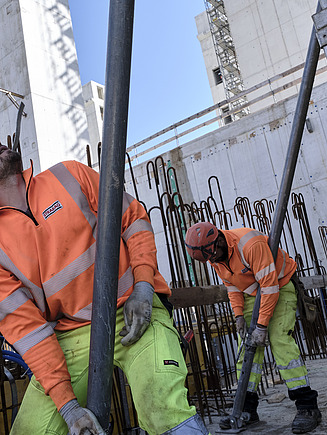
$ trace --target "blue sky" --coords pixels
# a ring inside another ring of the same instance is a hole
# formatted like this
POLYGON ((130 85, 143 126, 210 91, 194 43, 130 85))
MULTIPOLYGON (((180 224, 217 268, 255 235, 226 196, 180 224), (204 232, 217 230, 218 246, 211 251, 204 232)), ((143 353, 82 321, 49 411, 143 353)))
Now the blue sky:
MULTIPOLYGON (((212 98, 199 42, 197 38, 197 31, 194 17, 205 10, 203 0, 167 0, 163 1, 135 0, 135 7, 133 48, 127 147, 140 140, 213 104, 212 98)), ((109 0, 69 0, 82 84, 92 80, 104 85, 107 41, 109 0)))

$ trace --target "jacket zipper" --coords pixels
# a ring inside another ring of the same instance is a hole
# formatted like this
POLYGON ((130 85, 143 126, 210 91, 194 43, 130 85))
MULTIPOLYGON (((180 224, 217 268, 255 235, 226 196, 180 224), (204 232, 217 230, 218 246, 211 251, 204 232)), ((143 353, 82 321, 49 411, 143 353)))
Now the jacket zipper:
POLYGON ((34 216, 30 208, 28 196, 29 188, 30 188, 30 184, 32 177, 30 177, 26 191, 26 200, 28 208, 30 215, 25 212, 22 212, 26 215, 33 221, 36 226, 38 226, 39 225, 34 216))
POLYGON ((36 220, 31 211, 30 210, 30 215, 22 210, 18 209, 19 208, 9 207, 2 207, 1 211, 2 210, 14 210, 25 215, 27 217, 32 220, 35 225, 35 226, 39 226, 38 222, 36 220))
POLYGON ((233 275, 234 275, 234 273, 229 266, 230 258, 231 260, 234 251, 232 249, 232 253, 230 257, 227 261, 227 265, 225 262, 217 262, 222 265, 233 275))
POLYGON ((19 211, 25 215, 30 219, 31 219, 36 226, 38 226, 39 225, 31 211, 29 206, 28 204, 28 209, 30 214, 28 214, 28 213, 17 209, 17 211, 19 211))

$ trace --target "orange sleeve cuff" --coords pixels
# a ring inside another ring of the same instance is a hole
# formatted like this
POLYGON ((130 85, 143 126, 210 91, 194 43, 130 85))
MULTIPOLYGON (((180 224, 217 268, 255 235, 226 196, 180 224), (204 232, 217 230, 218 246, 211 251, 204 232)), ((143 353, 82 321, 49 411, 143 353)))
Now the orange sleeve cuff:
MULTIPOLYGON (((233 311, 235 316, 243 315, 244 303, 244 297, 243 293, 239 292, 231 292, 227 294, 233 311)), ((228 290, 228 285, 227 288, 228 290)))
POLYGON ((261 300, 260 311, 259 309, 258 323, 264 326, 268 326, 270 320, 273 315, 276 306, 279 298, 279 293, 274 293, 276 294, 266 295, 262 295, 261 300))
POLYGON ((152 267, 147 265, 136 266, 133 272, 134 278, 134 284, 141 281, 145 281, 149 283, 154 287, 154 271, 152 267))
POLYGON ((258 320, 257 323, 258 324, 265 326, 268 326, 269 324, 269 322, 272 316, 262 315, 259 314, 258 320))
POLYGON ((260 318, 260 315, 257 322, 257 324, 268 327, 269 323, 269 320, 271 319, 268 319, 265 317, 260 318))
POLYGON ((233 308, 233 309, 235 317, 240 316, 238 315, 243 315, 243 310, 241 308, 237 307, 233 308))
POLYGON ((49 395, 55 404, 58 410, 68 402, 73 399, 76 399, 72 386, 70 381, 63 381, 51 388, 49 392, 49 395))

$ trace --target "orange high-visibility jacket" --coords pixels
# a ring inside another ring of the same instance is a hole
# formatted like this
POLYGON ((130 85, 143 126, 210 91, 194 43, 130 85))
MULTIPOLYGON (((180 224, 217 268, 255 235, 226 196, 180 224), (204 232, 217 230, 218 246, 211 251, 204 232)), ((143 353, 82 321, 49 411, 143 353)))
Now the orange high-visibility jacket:
POLYGON ((279 295, 279 289, 288 283, 295 272, 297 267, 295 262, 283 249, 279 249, 275 265, 272 254, 268 244, 268 237, 261 232, 248 228, 242 228, 233 230, 221 230, 225 237, 228 245, 228 264, 221 262, 212 264, 217 273, 223 281, 227 288, 230 301, 235 316, 242 315, 244 306, 244 299, 243 292, 252 296, 256 296, 258 285, 261 289, 261 303, 259 313, 258 323, 267 326, 277 303, 279 295))
MULTIPOLYGON (((0 331, 24 358, 36 377, 59 409, 74 396, 64 356, 53 330, 62 331, 70 330, 89 324, 91 319, 96 234, 99 179, 98 173, 83 164, 73 161, 67 161, 56 165, 34 177, 32 167, 24 172, 28 202, 33 218, 13 207, 0 207, 1 234, 0 239, 0 331)), ((156 250, 152 227, 145 210, 136 199, 124 192, 119 269, 118 306, 122 305, 133 291, 133 284, 140 281, 148 281, 160 293, 170 294, 169 288, 157 269, 156 250)))

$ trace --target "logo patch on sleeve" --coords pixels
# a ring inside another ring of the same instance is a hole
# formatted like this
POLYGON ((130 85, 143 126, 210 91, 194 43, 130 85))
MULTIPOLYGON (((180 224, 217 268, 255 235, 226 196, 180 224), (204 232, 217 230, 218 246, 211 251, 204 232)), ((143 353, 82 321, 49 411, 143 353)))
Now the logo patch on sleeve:
POLYGON ((179 367, 179 363, 177 361, 173 360, 164 360, 164 365, 173 365, 177 367, 179 367))
POLYGON ((58 201, 55 201, 54 203, 42 212, 42 214, 45 220, 49 218, 52 215, 59 210, 63 208, 62 204, 58 201))

